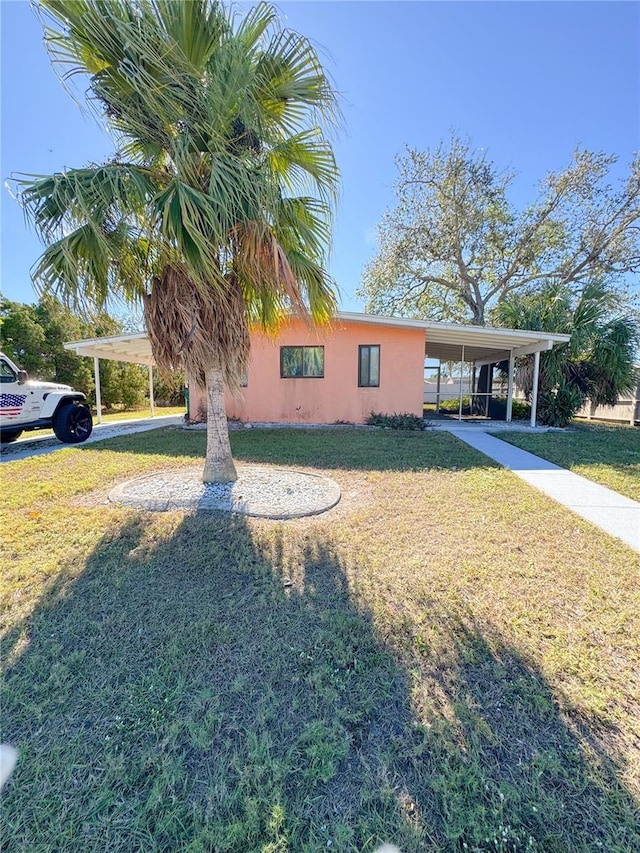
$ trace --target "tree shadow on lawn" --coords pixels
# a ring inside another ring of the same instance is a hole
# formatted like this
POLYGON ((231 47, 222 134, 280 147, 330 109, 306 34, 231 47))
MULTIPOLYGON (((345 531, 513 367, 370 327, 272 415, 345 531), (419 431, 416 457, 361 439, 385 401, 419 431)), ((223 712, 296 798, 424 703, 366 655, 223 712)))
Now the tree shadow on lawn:
MULTIPOLYGON (((433 609, 419 635, 438 633, 436 645, 402 630, 385 640, 367 609, 350 592, 347 566, 336 545, 316 532, 278 524, 254 523, 221 514, 161 517, 139 514, 111 535, 106 535, 84 567, 67 566, 27 625, 18 626, 5 645, 7 655, 26 627, 30 639, 6 673, 2 737, 20 747, 21 760, 4 796, 5 851, 164 851, 370 851, 387 839, 405 851, 590 850, 625 851, 636 849, 632 798, 621 783, 614 760, 585 754, 579 737, 567 727, 541 674, 525 666, 515 651, 462 616, 433 609)), ((392 611, 402 603, 381 602, 392 611)))
MULTIPOLYGON (((230 431, 233 458, 240 463, 261 463, 333 469, 389 471, 417 471, 433 469, 458 470, 499 467, 495 462, 447 433, 389 430, 338 430, 320 429, 259 429, 230 431)), ((149 432, 116 437, 80 449, 87 452, 98 450, 169 456, 184 456, 204 460, 206 449, 206 432, 165 428, 149 432)))

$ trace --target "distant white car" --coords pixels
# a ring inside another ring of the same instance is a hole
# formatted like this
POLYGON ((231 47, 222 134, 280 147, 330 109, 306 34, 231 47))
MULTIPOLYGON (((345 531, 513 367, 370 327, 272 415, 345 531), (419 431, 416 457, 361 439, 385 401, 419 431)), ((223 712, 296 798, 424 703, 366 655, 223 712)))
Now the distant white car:
POLYGON ((0 353, 0 439, 2 443, 14 441, 24 431, 52 428, 57 438, 64 443, 81 443, 91 436, 93 424, 91 412, 85 401, 85 395, 65 385, 29 379, 27 372, 20 369, 4 353, 0 353))

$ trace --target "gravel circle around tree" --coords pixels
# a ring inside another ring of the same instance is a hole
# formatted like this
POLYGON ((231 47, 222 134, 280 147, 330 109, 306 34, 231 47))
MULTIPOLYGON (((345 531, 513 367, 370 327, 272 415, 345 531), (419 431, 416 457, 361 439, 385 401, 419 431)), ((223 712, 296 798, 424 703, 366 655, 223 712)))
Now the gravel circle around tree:
POLYGON ((227 511, 254 517, 277 519, 290 519, 319 514, 333 508, 341 499, 341 490, 336 482, 326 477, 287 469, 260 467, 238 467, 238 480, 228 484, 203 484, 202 479, 202 466, 197 466, 178 470, 159 472, 130 480, 115 487, 108 496, 111 502, 151 511, 187 510, 196 511, 227 511))

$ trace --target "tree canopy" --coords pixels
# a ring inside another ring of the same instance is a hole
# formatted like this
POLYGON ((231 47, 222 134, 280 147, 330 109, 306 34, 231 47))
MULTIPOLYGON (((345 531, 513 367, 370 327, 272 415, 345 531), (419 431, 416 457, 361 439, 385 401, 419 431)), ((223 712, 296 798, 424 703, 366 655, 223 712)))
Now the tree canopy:
MULTIPOLYGON (((569 342, 541 354, 539 383, 540 393, 539 417, 542 422, 555 426, 565 426, 588 399, 594 406, 615 404, 619 395, 634 388, 640 379, 640 372, 635 366, 637 349, 640 344, 640 324, 635 314, 620 303, 618 291, 602 283, 591 281, 577 291, 567 284, 548 284, 532 294, 512 293, 496 306, 491 317, 495 324, 517 329, 531 329, 572 335, 569 342)), ((530 398, 533 382, 532 356, 517 360, 516 383, 530 398)))
POLYGON ((237 388, 248 358, 250 323, 272 330, 290 310, 327 322, 335 307, 335 294, 324 265, 339 174, 326 133, 338 117, 335 95, 312 45, 302 36, 280 26, 275 9, 261 2, 241 18, 213 0, 42 0, 46 44, 65 80, 79 72, 90 76, 90 102, 113 130, 118 148, 112 161, 45 177, 26 177, 21 186, 22 199, 47 247, 33 274, 38 285, 70 302, 103 306, 113 295, 144 304, 146 323, 156 363, 161 367, 184 368, 191 381, 206 383, 210 405, 208 443, 205 479, 235 478, 224 420, 223 387, 237 388))
POLYGON ((531 292, 549 285, 581 287, 594 279, 615 283, 640 270, 640 157, 633 158, 627 180, 615 189, 607 180, 617 157, 578 149, 564 170, 549 173, 541 183, 537 198, 522 211, 510 200, 516 173, 508 170, 500 171, 483 150, 473 149, 470 142, 454 133, 448 143, 423 151, 409 148, 398 160, 397 205, 385 214, 379 226, 379 251, 366 269, 360 293, 370 312, 485 324, 489 308, 512 294, 531 292))

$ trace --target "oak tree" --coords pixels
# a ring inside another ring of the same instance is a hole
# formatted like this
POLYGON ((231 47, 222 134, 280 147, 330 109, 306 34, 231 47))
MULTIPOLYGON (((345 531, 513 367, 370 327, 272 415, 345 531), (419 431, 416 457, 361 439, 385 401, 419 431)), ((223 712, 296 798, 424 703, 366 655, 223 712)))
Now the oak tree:
POLYGON ((486 324, 488 309, 512 294, 534 291, 548 284, 581 287, 588 281, 606 279, 611 285, 638 271, 640 264, 640 158, 634 157, 627 179, 615 188, 608 180, 617 157, 578 149, 562 171, 549 173, 541 183, 537 198, 526 208, 518 210, 511 197, 516 172, 498 169, 483 150, 473 149, 470 142, 454 133, 448 143, 423 151, 409 148, 398 160, 397 205, 385 214, 379 227, 379 250, 367 268, 359 295, 366 301, 369 312, 486 324))

